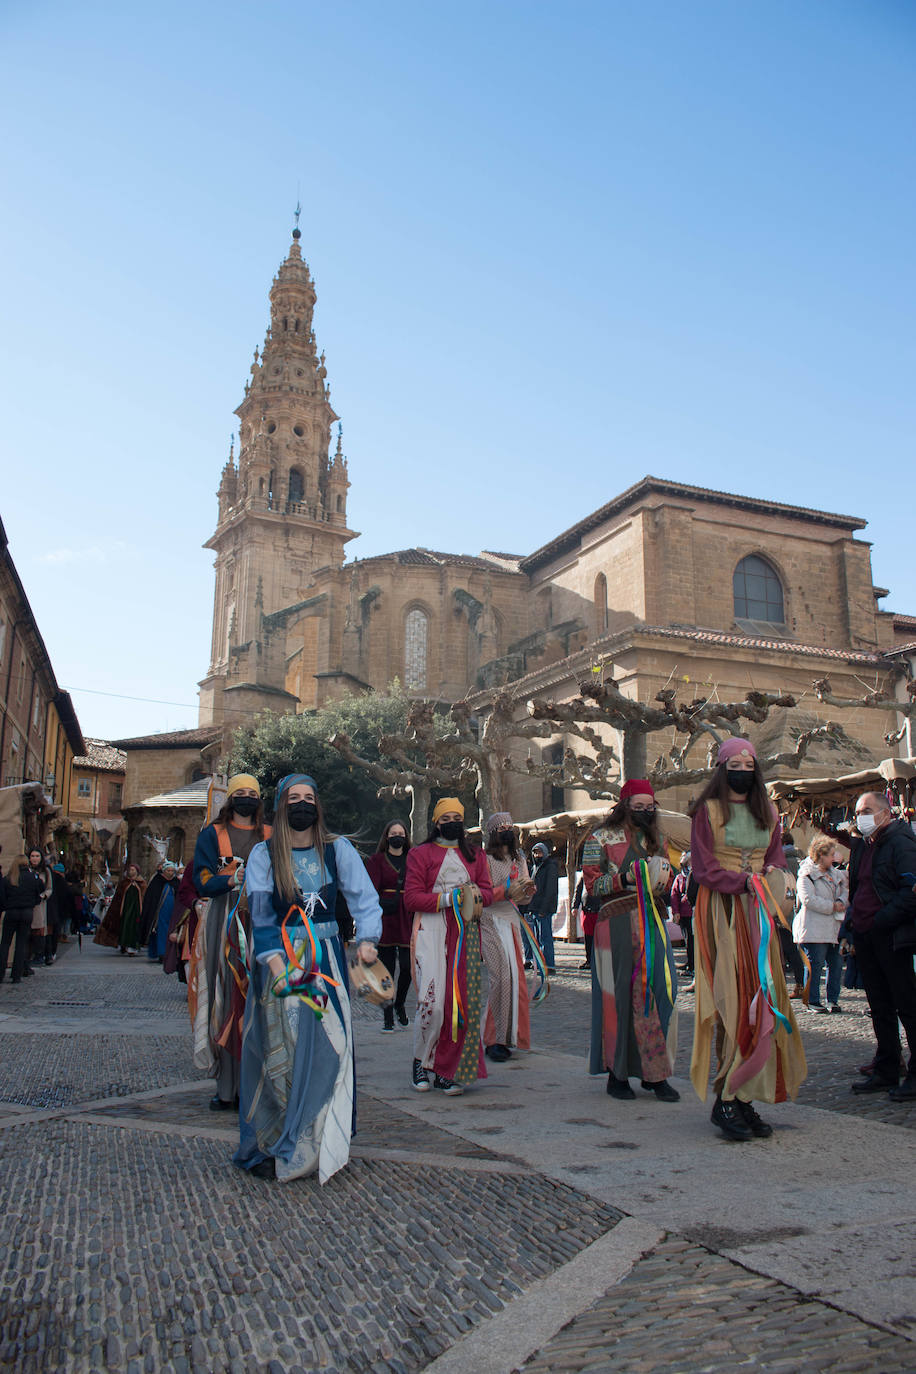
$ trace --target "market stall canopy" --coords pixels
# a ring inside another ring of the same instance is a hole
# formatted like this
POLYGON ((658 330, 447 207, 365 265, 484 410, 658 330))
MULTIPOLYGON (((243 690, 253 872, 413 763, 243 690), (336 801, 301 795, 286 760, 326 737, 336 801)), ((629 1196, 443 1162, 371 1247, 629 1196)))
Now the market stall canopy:
POLYGON ((909 782, 916 779, 916 759, 890 758, 881 762, 877 767, 830 778, 808 778, 776 779, 767 784, 768 792, 776 803, 811 800, 821 806, 842 805, 865 791, 874 790, 884 791, 887 782, 909 782))

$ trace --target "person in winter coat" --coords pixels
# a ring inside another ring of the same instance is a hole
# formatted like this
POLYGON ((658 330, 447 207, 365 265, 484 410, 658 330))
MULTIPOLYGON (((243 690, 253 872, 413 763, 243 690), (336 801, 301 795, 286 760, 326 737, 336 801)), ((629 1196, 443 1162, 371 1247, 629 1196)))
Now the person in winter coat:
POLYGON ((33 912, 43 899, 44 878, 30 866, 27 856, 21 855, 14 861, 7 876, 0 879, 0 899, 4 911, 0 952, 0 983, 5 979, 11 942, 15 939, 11 982, 18 985, 24 977, 33 974, 28 962, 33 912))
POLYGON ((379 895, 382 914, 382 933, 379 948, 379 956, 396 984, 394 1005, 383 1007, 383 1032, 392 1033, 397 1019, 398 1025, 405 1029, 409 1024, 405 1003, 411 983, 410 945, 412 929, 412 915, 408 912, 404 900, 407 855, 410 849, 406 828, 400 820, 391 820, 384 828, 375 853, 365 862, 368 874, 379 895))
POLYGON ((913 959, 916 934, 916 836, 908 823, 894 818, 886 795, 871 792, 861 795, 856 804, 856 827, 859 838, 852 838, 849 871, 850 908, 843 931, 849 929, 864 982, 877 1042, 877 1051, 870 1074, 851 1088, 858 1094, 886 1092, 893 1101, 916 1101, 916 976, 913 959), (906 1034, 910 1055, 904 1080, 900 1082, 900 1044, 898 1019, 906 1034))
POLYGON ((820 1013, 826 1013, 829 1007, 821 1001, 821 977, 825 964, 827 968, 826 1000, 831 1011, 838 1012, 842 973, 842 957, 838 943, 840 926, 846 910, 839 870, 834 868, 835 842, 827 837, 818 837, 810 844, 808 854, 799 867, 797 890, 798 909, 793 924, 793 935, 796 945, 803 946, 810 962, 811 970, 808 1007, 820 1013))
POLYGON ((552 928, 553 918, 557 910, 559 873, 556 859, 552 857, 545 842, 538 842, 532 848, 533 875, 535 882, 535 893, 527 908, 527 914, 530 918, 533 931, 539 943, 549 973, 555 973, 555 954, 552 928))

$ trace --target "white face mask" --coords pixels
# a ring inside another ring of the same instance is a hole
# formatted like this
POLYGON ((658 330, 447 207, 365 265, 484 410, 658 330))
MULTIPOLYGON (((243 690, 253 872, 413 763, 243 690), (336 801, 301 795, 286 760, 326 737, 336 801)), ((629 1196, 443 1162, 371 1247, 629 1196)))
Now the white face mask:
POLYGON ((876 818, 872 815, 866 813, 856 815, 856 825, 859 832, 863 837, 868 837, 873 833, 876 827, 876 818))

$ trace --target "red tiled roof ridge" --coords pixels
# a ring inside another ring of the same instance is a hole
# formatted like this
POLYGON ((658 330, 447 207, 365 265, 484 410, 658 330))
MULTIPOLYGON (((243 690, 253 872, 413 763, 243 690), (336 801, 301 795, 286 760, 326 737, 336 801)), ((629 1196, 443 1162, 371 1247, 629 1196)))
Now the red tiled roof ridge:
POLYGON ((184 744, 189 748, 196 744, 203 745, 215 742, 221 735, 221 727, 217 725, 201 726, 186 730, 169 731, 111 741, 114 746, 124 749, 143 747, 152 747, 184 744))

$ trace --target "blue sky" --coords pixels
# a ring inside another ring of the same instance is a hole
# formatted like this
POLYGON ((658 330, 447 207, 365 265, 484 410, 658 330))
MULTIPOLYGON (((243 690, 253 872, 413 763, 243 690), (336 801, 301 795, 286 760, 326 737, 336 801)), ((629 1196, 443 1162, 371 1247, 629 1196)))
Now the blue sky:
POLYGON ((646 473, 867 517, 876 582, 892 588, 886 607, 916 613, 911 509, 916 362, 913 327, 916 158, 916 9, 907 1, 518 3, 157 4, 7 2, 0 19, 3 318, 0 359, 5 457, 0 514, 62 685, 72 689, 85 733, 110 737, 196 724, 196 683, 208 667, 211 617, 214 495, 254 346, 264 339, 269 281, 286 252, 297 193, 302 199, 303 246, 319 290, 316 325, 350 462, 351 557, 415 544, 455 551, 530 551, 646 473), (186 705, 121 700, 104 692, 186 705))

